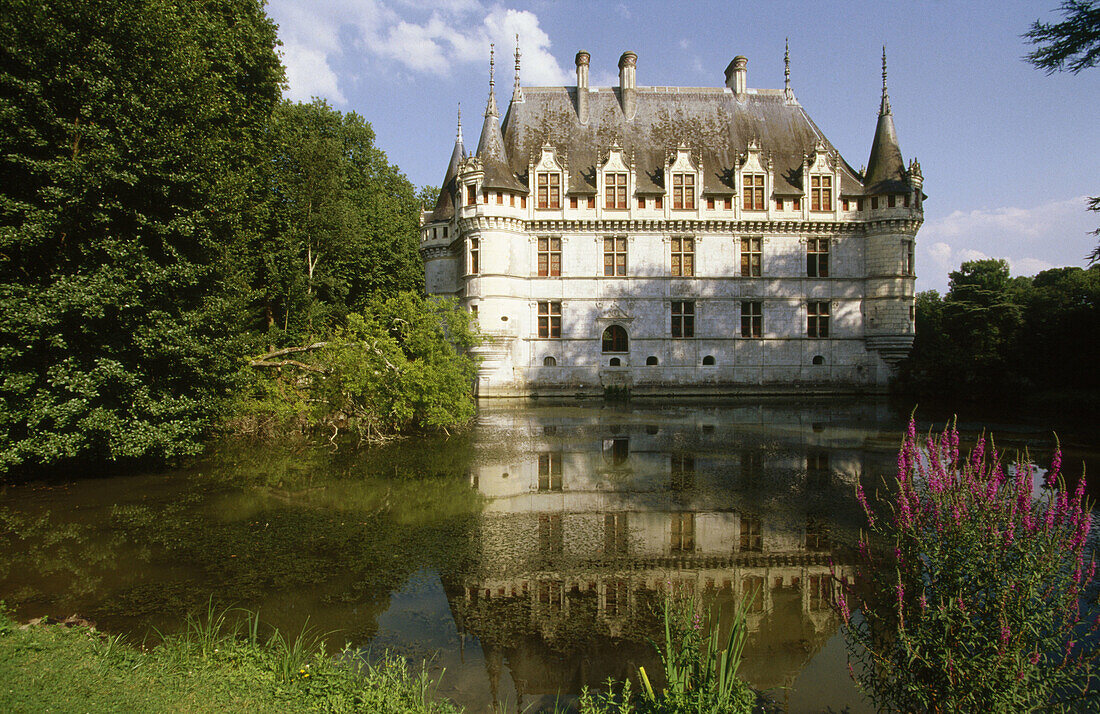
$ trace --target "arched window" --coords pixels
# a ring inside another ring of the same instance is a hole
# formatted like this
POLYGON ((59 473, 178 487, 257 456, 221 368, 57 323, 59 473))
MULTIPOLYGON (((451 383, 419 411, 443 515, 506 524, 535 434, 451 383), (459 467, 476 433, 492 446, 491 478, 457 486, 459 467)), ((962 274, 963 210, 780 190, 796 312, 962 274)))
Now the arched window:
POLYGON ((702 364, 705 366, 711 366, 715 365, 715 357, 708 355, 703 358, 702 364))
POLYGON ((824 365, 825 361, 823 356, 819 355, 815 355, 812 360, 812 364, 817 366, 824 365))
POLYGON ((649 356, 646 361, 646 366, 654 366, 658 365, 658 358, 655 356, 649 356))
POLYGON ((602 341, 602 352, 607 353, 628 352, 628 337, 625 329, 618 325, 611 325, 603 332, 602 341))
POLYGON ((616 367, 621 366, 621 362, 620 358, 614 357, 615 358, 611 358, 609 362, 609 366, 616 367))
POLYGON ((544 359, 544 366, 552 367, 556 365, 556 359, 552 356, 546 356, 544 359))

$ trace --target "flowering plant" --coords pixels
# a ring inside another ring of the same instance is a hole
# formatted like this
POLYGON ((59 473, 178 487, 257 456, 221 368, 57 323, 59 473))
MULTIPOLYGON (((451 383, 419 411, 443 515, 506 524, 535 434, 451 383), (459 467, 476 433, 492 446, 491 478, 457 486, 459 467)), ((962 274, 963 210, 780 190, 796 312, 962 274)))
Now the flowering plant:
POLYGON ((1039 498, 1034 497, 1036 470, 1026 456, 1007 467, 994 446, 981 437, 968 455, 960 457, 958 431, 952 426, 920 446, 912 420, 900 450, 894 497, 875 509, 858 485, 856 494, 866 513, 869 529, 859 540, 861 567, 854 583, 842 583, 834 603, 844 623, 850 674, 881 709, 909 711, 1021 711, 1041 707, 1078 709, 1097 683, 1092 673, 1100 617, 1085 596, 1097 566, 1086 543, 1092 525, 1083 475, 1071 495, 1060 473, 1061 455, 1057 450, 1039 498))

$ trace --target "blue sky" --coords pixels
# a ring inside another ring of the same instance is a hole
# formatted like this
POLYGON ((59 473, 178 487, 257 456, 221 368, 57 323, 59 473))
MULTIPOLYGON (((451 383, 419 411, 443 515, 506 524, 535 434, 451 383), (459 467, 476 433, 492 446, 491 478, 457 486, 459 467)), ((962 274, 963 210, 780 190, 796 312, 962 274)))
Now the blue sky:
POLYGON ((523 85, 575 84, 573 57, 579 48, 591 52, 591 85, 617 84, 617 60, 625 49, 638 53, 638 85, 723 86, 725 65, 737 54, 747 55, 749 87, 783 87, 783 39, 790 37, 792 85, 800 102, 848 161, 857 168, 867 162, 879 104, 881 45, 887 45, 891 102, 905 160, 917 157, 925 175, 925 224, 918 235, 918 289, 947 289, 947 274, 965 260, 984 257, 1008 258, 1015 274, 1029 275, 1052 266, 1081 265, 1097 239, 1088 233, 1100 224, 1100 215, 1085 211, 1085 196, 1100 194, 1100 68, 1047 76, 1021 60, 1029 48, 1020 36, 1035 19, 1056 20, 1058 0, 980 2, 605 2, 492 3, 475 0, 271 0, 268 10, 279 25, 292 100, 322 96, 338 109, 360 113, 374 126, 380 146, 416 185, 440 183, 453 145, 456 106, 462 102, 467 146, 476 145, 487 94, 488 44, 497 42, 498 99, 507 102, 514 78, 514 35, 520 33, 523 85))

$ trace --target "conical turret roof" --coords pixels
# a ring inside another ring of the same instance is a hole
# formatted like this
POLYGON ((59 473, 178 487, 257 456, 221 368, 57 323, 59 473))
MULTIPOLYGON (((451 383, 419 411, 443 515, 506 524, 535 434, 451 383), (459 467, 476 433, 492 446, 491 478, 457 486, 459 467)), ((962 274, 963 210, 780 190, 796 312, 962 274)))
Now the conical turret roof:
POLYGON ((878 122, 864 180, 866 192, 870 194, 879 193, 899 193, 909 191, 909 186, 904 161, 901 153, 888 96, 886 80, 886 55, 883 49, 883 91, 878 122))
POLYGON ((458 189, 456 182, 459 166, 466 156, 462 134, 461 121, 461 109, 459 108, 457 131, 455 144, 445 176, 442 184, 440 193, 430 218, 430 222, 445 221, 453 217, 454 213, 454 196, 458 189))
POLYGON ((476 155, 481 160, 484 172, 483 186, 487 188, 507 189, 511 191, 526 192, 527 188, 518 181, 509 166, 499 119, 499 113, 495 97, 495 83, 493 77, 493 64, 491 59, 489 96, 484 116, 484 121, 476 155))

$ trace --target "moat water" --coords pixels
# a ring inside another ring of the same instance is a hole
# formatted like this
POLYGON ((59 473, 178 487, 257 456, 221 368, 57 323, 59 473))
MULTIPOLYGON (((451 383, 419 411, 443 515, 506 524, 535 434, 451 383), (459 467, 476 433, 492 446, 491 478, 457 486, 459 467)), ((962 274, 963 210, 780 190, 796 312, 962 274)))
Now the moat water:
MULTIPOLYGON (((0 491, 0 597, 22 618, 79 614, 136 642, 179 627, 185 612, 203 610, 208 601, 258 610, 265 622, 297 632, 307 620, 336 646, 348 643, 369 657, 390 649, 443 673, 438 692, 479 713, 501 705, 509 711, 537 711, 607 680, 661 669, 655 650, 663 594, 675 589, 729 611, 747 591, 761 593, 751 613, 742 676, 788 711, 870 711, 848 678, 843 638, 827 597, 831 570, 846 574, 863 516, 853 494, 857 480, 870 492, 895 470, 896 451, 910 409, 867 400, 800 402, 790 400, 656 406, 594 402, 482 405, 476 427, 459 437, 404 440, 367 450, 231 445, 180 471, 90 479, 62 473, 53 481, 7 486, 0 491)), ((1017 414, 979 419, 959 415, 964 438, 992 430, 1001 449, 1029 449, 1037 463, 1048 462, 1058 430, 1068 474, 1079 474, 1082 462, 1100 463, 1096 426, 1017 414)), ((924 428, 947 415, 925 414, 924 428)))

